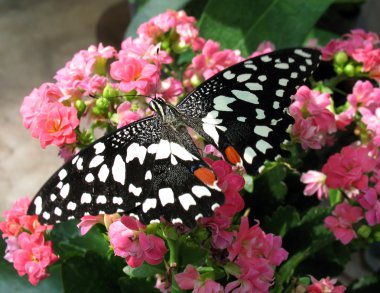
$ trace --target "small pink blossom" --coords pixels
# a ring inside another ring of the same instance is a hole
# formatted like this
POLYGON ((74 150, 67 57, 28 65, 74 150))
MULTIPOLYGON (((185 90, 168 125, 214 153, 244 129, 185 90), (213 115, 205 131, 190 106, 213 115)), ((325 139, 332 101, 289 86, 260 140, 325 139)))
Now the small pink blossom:
POLYGON ((375 110, 375 113, 370 110, 366 108, 362 107, 360 110, 360 112, 362 116, 362 121, 367 127, 368 133, 372 139, 372 143, 376 146, 380 146, 380 107, 375 110))
POLYGON ((365 147, 345 146, 347 147, 342 148, 341 152, 330 156, 328 160, 322 168, 322 172, 327 176, 326 181, 326 185, 330 188, 336 189, 337 188, 342 188, 345 190, 357 189, 364 190, 368 185, 368 177, 365 173, 372 171, 375 166, 376 162, 373 157, 369 154, 369 150, 365 147))
POLYGON ((312 284, 307 287, 307 292, 310 293, 344 293, 346 288, 343 286, 334 286, 337 281, 336 279, 324 278, 318 281, 318 280, 311 276, 312 284))
POLYGON ((352 228, 352 224, 357 222, 363 218, 363 212, 361 208, 352 206, 347 202, 342 203, 337 205, 334 210, 332 216, 328 216, 324 221, 325 225, 329 230, 333 232, 336 238, 341 241, 345 245, 352 241, 352 239, 357 237, 356 233, 352 228))
POLYGON ((111 46, 105 46, 101 43, 99 43, 98 46, 92 45, 88 48, 88 56, 94 58, 98 58, 109 59, 115 57, 116 53, 117 53, 115 48, 111 46))
POLYGON ((134 267, 140 266, 145 261, 150 264, 156 265, 162 262, 167 251, 163 240, 157 236, 151 235, 146 235, 144 231, 146 227, 137 220, 129 216, 123 216, 120 220, 112 223, 109 227, 109 234, 110 242, 114 249, 116 255, 125 258, 129 266, 134 267))
POLYGON ((224 214, 229 217, 233 217, 236 213, 241 211, 244 207, 244 202, 242 198, 238 192, 243 188, 245 183, 244 178, 240 175, 232 172, 232 166, 226 162, 222 160, 220 160, 213 162, 210 159, 211 166, 214 172, 218 179, 218 185, 221 189, 225 196, 225 202, 222 206, 218 208, 222 214, 224 214))
POLYGON ((13 260, 14 266, 20 276, 27 274, 28 275, 28 279, 33 285, 37 285, 39 281, 49 276, 46 271, 46 267, 56 262, 58 258, 54 253, 52 249, 52 243, 53 242, 49 241, 45 243, 42 234, 29 234, 23 231, 18 238, 18 244, 20 248, 13 253, 13 260))
POLYGON ((7 246, 5 252, 4 259, 11 263, 13 263, 13 253, 19 249, 20 249, 19 244, 18 246, 18 241, 17 237, 13 236, 10 236, 5 239, 5 241, 7 246))
POLYGON ((109 215, 105 214, 96 216, 88 215, 82 217, 80 223, 77 225, 81 232, 81 235, 85 235, 93 226, 99 223, 100 224, 104 225, 108 229, 110 225, 114 222, 119 220, 120 216, 119 214, 115 213, 116 214, 111 214, 109 215))
POLYGON ((185 268, 184 272, 176 274, 175 279, 179 286, 183 290, 193 290, 192 293, 223 293, 224 291, 222 286, 218 283, 210 279, 205 279, 207 280, 202 281, 198 272, 193 266, 189 264, 185 268))
POLYGON ((376 190, 373 188, 369 188, 362 194, 357 198, 357 200, 360 204, 366 211, 365 212, 365 218, 370 226, 373 226, 380 223, 380 200, 378 197, 376 190))
POLYGON ((128 58, 123 58, 111 63, 111 67, 110 72, 112 78, 116 80, 120 81, 119 89, 125 92, 129 92, 135 90, 140 94, 145 95, 149 95, 153 90, 157 82, 159 75, 158 66, 151 64, 144 60, 131 57, 126 57, 128 58))
POLYGON ((380 88, 375 88, 370 81, 364 81, 358 80, 355 84, 352 91, 352 94, 348 95, 347 98, 351 106, 357 109, 361 107, 364 107, 373 111, 380 106, 380 88))
POLYGON ((236 238, 232 245, 228 249, 229 254, 229 258, 232 262, 237 256, 240 256, 248 258, 265 258, 269 264, 276 266, 283 262, 288 257, 288 253, 281 247, 282 242, 281 237, 270 234, 266 235, 262 229, 260 228, 258 224, 250 228, 247 217, 242 217, 242 218, 239 230, 236 234, 236 238))
POLYGON ((171 292, 171 286, 170 282, 167 277, 167 276, 160 274, 156 274, 156 283, 154 287, 159 290, 159 291, 163 293, 167 293, 171 292))
POLYGON ((224 210, 217 209, 212 217, 207 218, 203 218, 200 220, 202 224, 206 226, 211 232, 211 243, 213 247, 220 249, 224 249, 228 247, 231 243, 233 238, 233 232, 227 230, 231 223, 231 217, 229 217, 225 214, 221 212, 224 210))
POLYGON ((162 81, 161 80, 160 91, 161 93, 163 98, 167 101, 172 102, 170 103, 176 104, 177 100, 177 99, 183 92, 183 90, 182 83, 178 80, 172 77, 169 77, 162 81))
POLYGON ((226 293, 232 292, 237 293, 246 293, 250 292, 265 293, 269 291, 269 287, 273 284, 274 276, 274 271, 272 267, 263 259, 257 258, 240 258, 235 262, 240 268, 240 274, 236 276, 237 280, 227 284, 225 290, 226 293))
POLYGON ((66 144, 71 144, 76 142, 76 137, 75 128, 79 125, 79 121, 77 117, 77 110, 73 107, 68 107, 64 106, 60 103, 56 102, 43 105, 38 116, 36 118, 36 124, 32 132, 32 136, 39 139, 42 148, 46 148, 47 145, 53 144, 57 146, 62 147, 66 144))
POLYGON ((193 58, 192 63, 186 70, 184 74, 184 83, 185 87, 189 89, 195 86, 194 80, 203 81, 208 79, 217 73, 228 67, 233 65, 245 59, 240 56, 240 52, 226 49, 227 50, 220 50, 220 44, 214 41, 208 40, 204 45, 201 53, 193 58))
POLYGON ((151 44, 149 40, 140 38, 134 39, 130 37, 122 42, 121 47, 122 49, 120 50, 118 55, 120 59, 131 57, 136 59, 142 58, 150 63, 157 64, 169 64, 173 62, 172 58, 166 51, 161 49, 161 45, 159 44, 155 45, 151 44))
POLYGON ((322 93, 310 89, 306 86, 301 86, 294 96, 294 100, 290 106, 289 111, 295 120, 295 123, 292 130, 293 136, 299 139, 304 149, 308 148, 319 149, 327 143, 330 135, 336 131, 335 115, 327 108, 331 106, 330 94, 322 93))
POLYGON ((249 58, 253 58, 264 54, 267 54, 275 50, 275 46, 272 42, 268 41, 266 41, 259 44, 259 45, 255 52, 252 53, 249 57, 249 58))
POLYGON ((325 183, 326 179, 326 175, 320 172, 312 170, 309 171, 305 173, 303 173, 300 179, 302 183, 306 184, 306 186, 304 190, 304 195, 309 196, 310 196, 316 193, 319 200, 321 200, 324 198, 328 198, 328 189, 325 183))
POLYGON ((135 112, 130 110, 131 108, 131 103, 127 101, 119 105, 118 109, 117 110, 118 119, 118 123, 117 127, 119 128, 129 124, 138 120, 142 118, 143 117, 140 112, 135 112))

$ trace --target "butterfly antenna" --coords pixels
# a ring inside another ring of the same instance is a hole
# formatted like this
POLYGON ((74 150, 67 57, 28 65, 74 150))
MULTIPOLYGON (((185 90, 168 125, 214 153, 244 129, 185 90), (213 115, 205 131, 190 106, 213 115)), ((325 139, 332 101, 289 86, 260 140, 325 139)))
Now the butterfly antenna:
MULTIPOLYGON (((157 74, 155 86, 154 95, 154 99, 158 98, 157 97, 157 91, 159 76, 159 74, 157 74)), ((159 67, 159 65, 158 56, 160 48, 157 48, 156 55, 157 53, 157 58, 156 65, 158 69, 159 67)))

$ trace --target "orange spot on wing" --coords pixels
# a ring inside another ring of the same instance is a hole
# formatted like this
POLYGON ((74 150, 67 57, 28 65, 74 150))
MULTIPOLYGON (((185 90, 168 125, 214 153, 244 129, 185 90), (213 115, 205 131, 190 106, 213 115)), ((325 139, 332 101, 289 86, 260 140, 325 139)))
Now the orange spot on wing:
POLYGON ((234 165, 241 164, 241 158, 240 156, 234 147, 230 146, 228 146, 225 151, 225 154, 229 162, 234 165))
POLYGON ((194 175, 201 181, 205 184, 211 186, 213 185, 216 180, 215 174, 209 169, 204 167, 201 167, 194 171, 194 175))

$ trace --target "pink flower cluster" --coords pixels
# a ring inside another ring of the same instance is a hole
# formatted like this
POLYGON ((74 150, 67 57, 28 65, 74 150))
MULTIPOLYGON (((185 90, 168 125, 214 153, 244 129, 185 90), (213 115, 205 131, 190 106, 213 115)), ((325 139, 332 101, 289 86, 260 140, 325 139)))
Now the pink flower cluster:
POLYGON ((233 236, 233 232, 229 229, 233 216, 244 209, 244 202, 239 192, 244 186, 245 182, 243 177, 232 170, 232 166, 223 160, 213 161, 207 158, 204 158, 211 166, 218 179, 218 184, 225 196, 225 202, 221 207, 217 208, 213 216, 208 218, 201 219, 200 222, 210 230, 212 235, 211 240, 211 244, 218 249, 223 249, 231 244, 233 236))
POLYGON ((352 241, 352 239, 358 237, 352 227, 353 224, 356 223, 363 218, 363 213, 361 208, 352 206, 348 202, 344 202, 337 205, 333 211, 332 216, 328 216, 325 220, 325 226, 334 233, 335 237, 339 240, 344 244, 347 244, 352 241))
POLYGON ((307 287, 307 292, 310 293, 344 293, 346 288, 342 285, 336 286, 335 285, 337 281, 336 279, 330 279, 329 277, 318 280, 311 276, 312 284, 307 287))
POLYGON ((306 86, 301 86, 294 96, 294 100, 290 106, 289 111, 295 120, 295 124, 293 125, 292 132, 293 137, 300 141, 301 144, 304 149, 312 148, 313 149, 319 149, 323 146, 331 142, 331 135, 337 131, 334 115, 329 108, 331 105, 330 95, 326 93, 321 93, 310 89, 306 86))
POLYGON ((162 262, 167 251, 164 240, 154 235, 147 235, 145 232, 146 227, 137 220, 129 216, 123 216, 120 220, 113 222, 109 227, 109 234, 110 242, 116 255, 126 259, 127 264, 132 267, 138 267, 145 261, 152 265, 156 265, 162 262))
POLYGON ((53 250, 51 241, 45 241, 44 236, 45 231, 52 229, 52 226, 42 226, 38 221, 37 216, 30 216, 26 214, 30 202, 28 198, 22 198, 16 202, 10 211, 5 211, 3 215, 5 219, 0 225, 0 229, 2 232, 2 237, 6 239, 7 246, 6 250, 5 259, 9 262, 13 263, 14 267, 20 276, 28 275, 28 279, 32 285, 37 285, 39 281, 49 276, 46 270, 48 266, 54 264, 58 259, 53 250))
POLYGON ((33 137, 39 139, 42 148, 45 148, 48 144, 53 144, 59 147, 63 147, 66 144, 71 144, 76 142, 76 137, 75 128, 79 125, 79 121, 77 117, 77 112, 75 108, 70 106, 65 106, 58 101, 63 95, 59 88, 56 84, 46 83, 37 89, 34 89, 30 95, 25 97, 20 110, 21 114, 23 117, 23 123, 26 128, 29 129, 33 137))
POLYGON ((201 276, 194 266, 188 264, 183 272, 175 275, 175 279, 179 286, 183 290, 192 290, 193 293, 223 293, 224 291, 223 287, 218 283, 211 279, 201 279, 201 276))
POLYGON ((347 191, 354 191, 355 189, 362 190, 368 187, 368 181, 369 181, 367 173, 372 172, 376 165, 376 161, 371 154, 369 149, 365 147, 356 147, 352 145, 342 148, 341 152, 330 156, 328 160, 322 168, 322 172, 326 175, 326 185, 330 188, 336 189, 341 188, 347 191))
POLYGON ((288 253, 281 247, 282 243, 281 237, 271 234, 267 234, 259 227, 259 223, 249 228, 248 218, 242 217, 239 231, 234 233, 234 242, 227 248, 229 253, 228 259, 237 264, 240 269, 240 273, 234 277, 238 279, 230 283, 226 286, 226 292, 230 292, 236 288, 240 288, 241 292, 268 292, 268 288, 271 286, 274 279, 274 268, 282 263, 288 257, 288 253))
POLYGON ((379 50, 380 39, 378 35, 374 33, 370 32, 368 33, 360 29, 356 29, 351 31, 351 33, 345 35, 340 39, 331 40, 322 50, 323 58, 325 60, 329 60, 333 58, 336 53, 340 52, 344 52, 355 61, 363 64, 362 71, 370 74, 368 75, 379 82, 380 80, 380 48, 379 50))

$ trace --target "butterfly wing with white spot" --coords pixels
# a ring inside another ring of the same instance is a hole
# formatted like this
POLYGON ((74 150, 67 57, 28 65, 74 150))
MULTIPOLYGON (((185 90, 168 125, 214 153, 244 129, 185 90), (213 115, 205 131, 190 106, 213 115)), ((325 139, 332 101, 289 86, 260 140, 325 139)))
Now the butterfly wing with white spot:
POLYGON ((280 145, 290 138, 286 131, 293 120, 287 113, 290 102, 290 98, 295 92, 296 88, 302 84, 318 66, 321 54, 316 50, 298 48, 281 50, 246 60, 222 71, 204 82, 191 93, 178 105, 178 109, 187 117, 187 123, 210 143, 216 146, 227 158, 232 163, 242 162, 248 173, 255 174, 263 164, 265 160, 272 160, 278 155, 285 154, 280 145))
POLYGON ((55 173, 46 183, 36 195, 28 210, 28 214, 37 214, 41 223, 54 223, 74 218, 79 218, 85 215, 111 214, 117 212, 127 212, 141 205, 145 198, 151 191, 153 166, 157 151, 156 147, 161 135, 161 126, 157 117, 149 117, 128 125, 107 136, 101 138, 76 155, 55 173))
POLYGON ((157 222, 162 217, 168 221, 174 223, 182 223, 189 227, 194 227, 199 218, 211 216, 214 210, 224 202, 224 195, 217 186, 217 180, 208 166, 202 159, 190 136, 185 129, 178 131, 168 128, 162 128, 162 138, 158 144, 153 170, 153 182, 152 191, 141 205, 136 210, 139 220, 145 224, 152 222, 157 222), (202 178, 196 171, 202 169, 212 178, 202 178))

